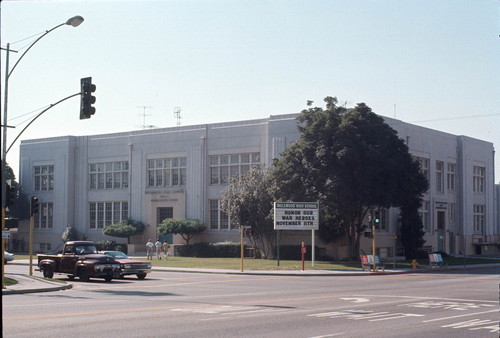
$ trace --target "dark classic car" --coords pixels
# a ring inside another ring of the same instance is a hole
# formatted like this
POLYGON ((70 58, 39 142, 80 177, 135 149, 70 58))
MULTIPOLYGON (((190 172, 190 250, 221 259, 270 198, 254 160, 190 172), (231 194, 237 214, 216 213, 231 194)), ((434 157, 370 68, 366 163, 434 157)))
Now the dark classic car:
POLYGON ((127 275, 135 275, 141 280, 145 278, 148 273, 151 273, 151 263, 137 260, 130 259, 126 254, 120 251, 101 251, 100 253, 110 256, 120 263, 121 268, 120 277, 122 278, 127 275))

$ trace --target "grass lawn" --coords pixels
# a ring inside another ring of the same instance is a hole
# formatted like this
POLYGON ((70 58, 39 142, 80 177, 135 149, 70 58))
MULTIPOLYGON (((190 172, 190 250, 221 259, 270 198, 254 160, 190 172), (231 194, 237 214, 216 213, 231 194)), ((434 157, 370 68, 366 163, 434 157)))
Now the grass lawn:
MULTIPOLYGON (((215 258, 175 257, 170 256, 167 260, 157 260, 155 257, 152 262, 153 266, 162 267, 201 268, 226 269, 239 270, 241 266, 241 262, 240 258, 215 258)), ((300 270, 302 262, 298 260, 280 260, 279 267, 276 260, 272 260, 245 258, 243 264, 245 270, 300 270)), ((313 267, 310 260, 305 262, 305 269, 330 270, 353 270, 351 271, 361 270, 360 261, 316 261, 313 267)), ((472 257, 473 258, 466 258, 465 262, 467 265, 478 264, 500 263, 500 259, 492 259, 472 257)), ((450 257, 444 258, 449 266, 459 266, 464 265, 464 259, 460 257, 450 257)), ((411 268, 409 260, 408 262, 398 262, 394 265, 396 269, 407 269, 411 268)), ((429 263, 427 259, 422 259, 417 261, 421 268, 427 266, 429 263)), ((392 269, 393 265, 391 261, 384 262, 386 269, 392 269)), ((16 255, 16 259, 29 259, 29 255, 16 255)), ((146 257, 132 257, 135 259, 146 261, 146 257)), ((37 261, 36 256, 33 256, 33 263, 35 266, 37 261)))

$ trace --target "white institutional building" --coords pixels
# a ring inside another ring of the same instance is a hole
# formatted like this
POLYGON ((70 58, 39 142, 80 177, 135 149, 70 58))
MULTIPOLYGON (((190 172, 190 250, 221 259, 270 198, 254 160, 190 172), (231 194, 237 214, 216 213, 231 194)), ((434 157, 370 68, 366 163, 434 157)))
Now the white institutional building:
MULTIPOLYGON (((296 118, 298 113, 244 121, 163 128, 98 135, 57 137, 22 141, 20 148, 20 163, 19 182, 28 196, 38 196, 41 210, 35 215, 34 236, 34 252, 57 250, 62 243, 61 235, 69 225, 82 237, 93 241, 114 240, 118 243, 126 243, 126 239, 103 236, 102 228, 128 217, 147 224, 145 233, 131 238, 133 245, 129 246, 129 253, 144 251, 146 240, 157 238, 157 225, 165 218, 184 218, 202 220, 207 226, 207 230, 193 239, 197 242, 239 241, 239 230, 219 208, 221 193, 227 185, 231 176, 243 174, 259 163, 270 164, 286 148, 299 137, 296 118)), ((494 148, 492 143, 464 136, 458 136, 384 117, 386 121, 407 144, 412 155, 419 160, 430 184, 429 191, 425 194, 421 215, 426 233, 425 249, 429 251, 441 251, 451 254, 490 254, 499 252, 500 232, 497 195, 494 182, 494 148)), ((391 256, 400 244, 393 234, 398 234, 398 211, 391 209, 383 212, 381 225, 377 235, 377 249, 382 257, 391 256)), ((345 255, 346 247, 327 245, 324 253, 335 257, 345 255)), ((22 224, 13 238, 27 242, 29 237, 27 224, 22 224)), ((306 243, 311 244, 311 236, 306 233, 290 236, 306 243)), ((371 240, 363 237, 360 248, 371 253, 371 240)), ((168 237, 169 241, 179 244, 185 243, 180 237, 168 237)))

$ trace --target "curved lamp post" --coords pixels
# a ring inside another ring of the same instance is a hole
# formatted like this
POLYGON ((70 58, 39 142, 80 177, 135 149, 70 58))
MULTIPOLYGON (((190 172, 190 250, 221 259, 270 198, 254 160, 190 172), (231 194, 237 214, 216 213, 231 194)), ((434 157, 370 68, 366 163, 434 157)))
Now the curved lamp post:
MULTIPOLYGON (((31 44, 18 59, 10 71, 9 68, 9 56, 10 52, 18 52, 10 49, 10 43, 7 44, 6 53, 6 67, 5 76, 4 95, 3 120, 2 131, 3 135, 2 142, 2 155, 1 174, 2 180, 1 184, 2 200, 2 230, 5 230, 6 194, 6 157, 7 127, 8 83, 9 79, 12 73, 19 63, 27 53, 38 41, 51 32, 60 27, 66 25, 77 27, 84 21, 84 18, 80 16, 75 16, 70 18, 65 22, 58 25, 46 31, 31 44)), ((4 287, 4 271, 3 258, 2 261, 2 287, 4 287)), ((2 252, 4 249, 4 241, 2 238, 2 252)))

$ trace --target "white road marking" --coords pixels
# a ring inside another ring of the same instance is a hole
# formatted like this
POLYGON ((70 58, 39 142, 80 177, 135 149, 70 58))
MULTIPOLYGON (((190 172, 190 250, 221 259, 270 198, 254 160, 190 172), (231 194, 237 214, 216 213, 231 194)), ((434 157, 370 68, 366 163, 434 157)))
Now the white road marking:
POLYGON ((474 316, 476 315, 489 313, 498 312, 498 308, 494 310, 481 312, 477 312, 473 313, 459 315, 446 317, 432 319, 423 321, 424 323, 427 322, 431 322, 445 320, 463 317, 468 316, 474 316))
POLYGON ((371 300, 364 298, 339 298, 342 300, 351 301, 355 303, 359 303, 368 302, 371 300))

